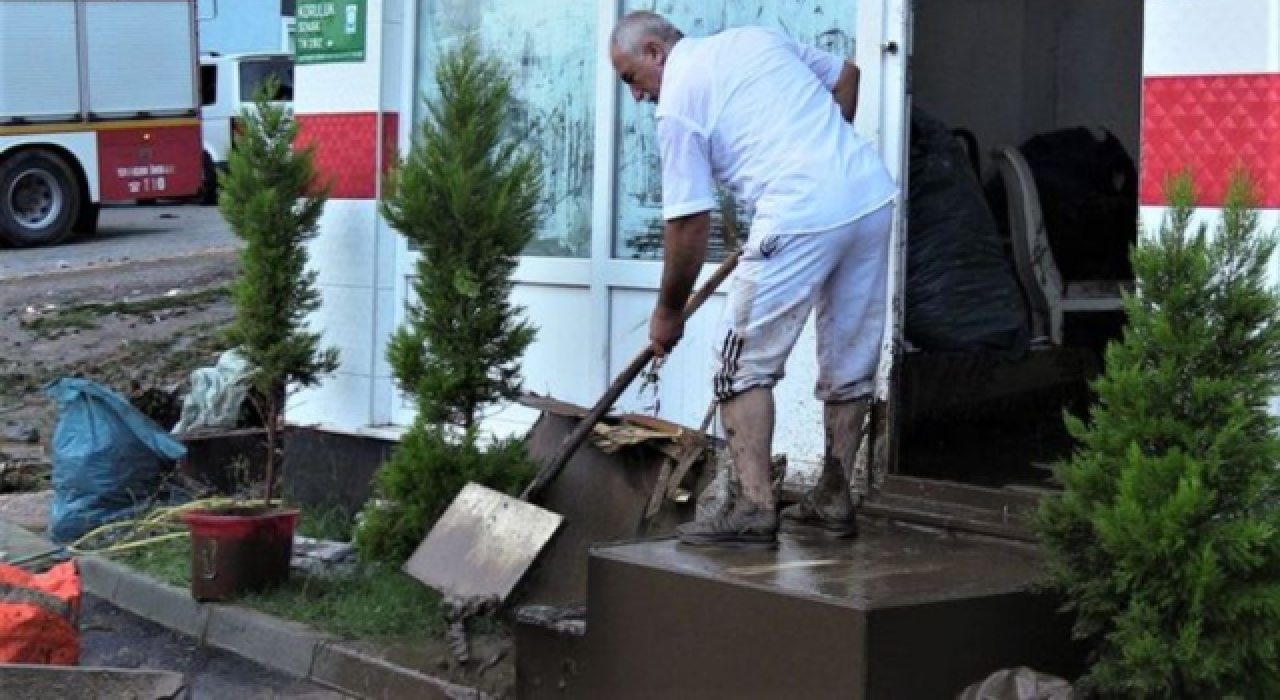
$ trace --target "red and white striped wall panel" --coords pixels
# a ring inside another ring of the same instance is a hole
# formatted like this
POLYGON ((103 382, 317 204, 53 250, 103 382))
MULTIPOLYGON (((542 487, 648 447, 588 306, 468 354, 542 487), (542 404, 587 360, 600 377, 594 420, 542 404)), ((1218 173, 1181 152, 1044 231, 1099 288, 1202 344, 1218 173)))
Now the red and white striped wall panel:
POLYGON ((1205 206, 1220 206, 1232 169, 1244 166, 1258 181, 1263 207, 1280 208, 1280 0, 1162 0, 1146 3, 1144 38, 1144 85, 1142 131, 1142 203, 1147 206, 1164 205, 1164 185, 1170 176, 1188 169, 1195 175, 1205 206))

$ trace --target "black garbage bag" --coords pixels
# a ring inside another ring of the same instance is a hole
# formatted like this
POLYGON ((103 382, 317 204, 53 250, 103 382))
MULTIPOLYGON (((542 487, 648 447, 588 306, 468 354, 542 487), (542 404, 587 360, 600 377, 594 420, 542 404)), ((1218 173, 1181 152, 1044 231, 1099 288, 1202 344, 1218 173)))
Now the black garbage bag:
MULTIPOLYGON (((1067 280, 1131 279, 1133 274, 1128 252, 1137 239, 1139 176, 1134 162, 1120 141, 1109 131, 1079 127, 1048 132, 1031 138, 1020 149, 1034 177, 1052 253, 1062 277, 1067 280)), ((996 178, 987 190, 1001 230, 1007 233, 1008 227, 1004 184, 996 178)))
POLYGON ((914 344, 926 350, 972 352, 993 351, 1015 360, 1028 352, 1029 334, 1024 303, 1009 261, 1002 250, 997 227, 980 184, 962 145, 947 126, 917 108, 912 110, 908 204, 905 336, 914 344))

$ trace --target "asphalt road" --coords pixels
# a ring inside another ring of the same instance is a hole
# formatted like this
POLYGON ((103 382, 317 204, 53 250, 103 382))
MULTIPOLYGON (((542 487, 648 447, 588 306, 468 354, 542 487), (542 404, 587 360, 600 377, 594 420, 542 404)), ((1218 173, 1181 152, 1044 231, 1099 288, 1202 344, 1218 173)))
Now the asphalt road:
POLYGON ((81 639, 82 645, 81 666, 87 666, 176 671, 186 674, 190 700, 348 700, 349 696, 265 668, 235 655, 199 645, 196 641, 133 615, 97 598, 86 596, 82 610, 81 639))
POLYGON ((102 210, 98 234, 85 237, 79 237, 57 246, 27 249, 0 249, 0 280, 42 275, 52 272, 88 269, 131 262, 178 258, 204 252, 236 250, 241 244, 229 229, 216 207, 191 205, 157 206, 119 205, 102 210))

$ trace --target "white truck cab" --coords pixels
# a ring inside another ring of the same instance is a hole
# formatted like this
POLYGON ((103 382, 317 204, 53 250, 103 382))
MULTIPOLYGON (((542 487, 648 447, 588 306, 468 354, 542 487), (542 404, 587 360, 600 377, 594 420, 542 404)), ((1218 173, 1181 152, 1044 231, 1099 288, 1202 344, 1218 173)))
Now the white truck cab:
POLYGON ((245 107, 251 107, 258 90, 270 77, 275 77, 281 85, 275 100, 292 107, 294 86, 293 55, 286 53, 263 52, 259 53, 220 54, 210 53, 201 55, 200 76, 202 135, 204 156, 204 180, 200 196, 202 202, 208 204, 216 203, 217 172, 227 167, 237 120, 245 107))

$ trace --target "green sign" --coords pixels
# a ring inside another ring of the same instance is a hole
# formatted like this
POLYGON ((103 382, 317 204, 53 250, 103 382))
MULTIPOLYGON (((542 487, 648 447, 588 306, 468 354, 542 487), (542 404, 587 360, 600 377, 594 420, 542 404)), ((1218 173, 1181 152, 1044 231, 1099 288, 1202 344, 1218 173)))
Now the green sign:
POLYGON ((298 0, 296 7, 295 24, 296 60, 298 64, 349 62, 362 62, 366 55, 366 0, 298 0))

